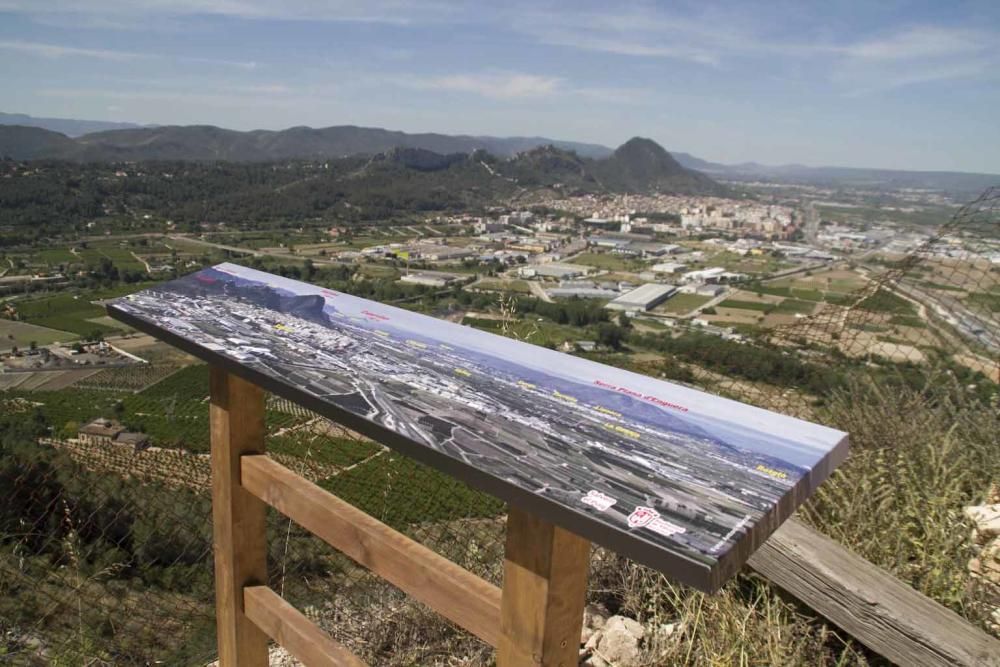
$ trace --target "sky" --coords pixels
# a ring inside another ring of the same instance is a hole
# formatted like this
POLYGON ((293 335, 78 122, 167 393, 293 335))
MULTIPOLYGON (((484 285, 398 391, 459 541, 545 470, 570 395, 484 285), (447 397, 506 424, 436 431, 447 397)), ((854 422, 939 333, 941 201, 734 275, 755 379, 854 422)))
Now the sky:
POLYGON ((1000 2, 809 1, 669 2, 462 2, 447 0, 329 0, 0 0, 0 111, 40 116, 170 124, 210 124, 239 130, 350 124, 453 134, 539 136, 617 146, 633 136, 648 136, 669 149, 724 163, 756 162, 1000 173, 1000 2))

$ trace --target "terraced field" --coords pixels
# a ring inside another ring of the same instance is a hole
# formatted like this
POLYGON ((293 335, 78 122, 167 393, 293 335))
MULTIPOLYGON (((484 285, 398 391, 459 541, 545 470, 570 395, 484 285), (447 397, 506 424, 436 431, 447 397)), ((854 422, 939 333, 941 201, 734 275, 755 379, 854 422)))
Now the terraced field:
POLYGON ((75 334, 31 323, 4 319, 0 319, 0 349, 8 349, 14 346, 21 348, 28 348, 31 342, 35 342, 39 345, 47 345, 58 342, 71 342, 79 337, 75 334))

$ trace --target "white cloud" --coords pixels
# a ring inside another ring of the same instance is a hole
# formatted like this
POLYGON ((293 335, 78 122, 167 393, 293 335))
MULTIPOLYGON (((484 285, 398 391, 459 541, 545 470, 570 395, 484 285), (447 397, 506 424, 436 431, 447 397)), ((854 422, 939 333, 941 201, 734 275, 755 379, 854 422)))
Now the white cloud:
POLYGON ((1000 63, 1000 56, 994 46, 1000 41, 1000 35, 993 35, 981 30, 936 27, 932 26, 912 26, 878 38, 861 41, 842 48, 831 72, 831 82, 843 87, 845 95, 851 97, 869 95, 932 82, 979 80, 994 77, 1000 63))
MULTIPOLYGON (((38 96, 76 100, 96 100, 115 103, 150 102, 159 104, 190 105, 227 109, 244 109, 248 106, 274 108, 293 111, 300 108, 303 102, 301 98, 281 95, 275 96, 247 93, 237 93, 225 89, 214 92, 179 90, 109 90, 88 88, 45 88, 37 91, 38 96)), ((120 110, 123 104, 111 104, 120 110)))
POLYGON ((521 73, 487 73, 485 74, 458 74, 418 78, 396 79, 397 84, 407 87, 429 90, 470 93, 489 98, 507 100, 525 98, 535 98, 551 96, 560 90, 563 84, 562 78, 521 73))
POLYGON ((550 30, 539 36, 539 40, 546 44, 628 56, 672 58, 707 65, 717 65, 721 57, 716 50, 696 46, 672 45, 666 42, 656 43, 645 43, 634 38, 624 38, 612 36, 606 36, 557 28, 550 30))
POLYGON ((126 61, 146 58, 147 56, 139 53, 98 49, 81 48, 62 45, 16 40, 0 40, 0 49, 19 52, 47 58, 81 57, 117 61, 126 61))
POLYGON ((793 82, 809 81, 811 85, 828 86, 831 93, 855 96, 932 82, 984 79, 1000 67, 1000 35, 992 28, 921 25, 896 26, 880 35, 860 37, 813 27, 796 32, 785 25, 777 33, 772 22, 763 17, 700 8, 691 14, 640 4, 612 10, 565 12, 530 11, 511 20, 516 30, 541 44, 638 58, 682 61, 731 73, 752 63, 759 75, 779 82, 789 76, 793 82))
POLYGON ((60 58, 90 58, 102 60, 123 62, 147 60, 168 60, 196 64, 219 65, 251 70, 257 68, 255 62, 184 56, 168 56, 153 53, 85 48, 57 44, 17 40, 0 40, 0 50, 14 51, 34 56, 53 59, 60 58))
POLYGON ((728 47, 728 43, 735 38, 732 32, 721 25, 670 16, 662 12, 650 11, 641 7, 611 11, 586 11, 558 12, 531 10, 513 16, 510 21, 513 28, 543 44, 589 51, 629 56, 678 59, 704 65, 716 65, 728 47))
POLYGON ((66 14, 90 17, 88 25, 93 27, 126 28, 134 21, 151 15, 176 17, 191 16, 224 16, 248 19, 291 20, 312 20, 338 22, 361 22, 403 24, 419 21, 450 20, 459 8, 455 3, 436 1, 420 2, 416 0, 309 0, 294 2, 277 2, 269 0, 46 0, 0 0, 0 11, 16 12, 37 17, 42 21, 51 21, 53 17, 66 14))
POLYGON ((850 57, 872 61, 893 61, 958 56, 982 51, 991 47, 995 49, 1000 37, 977 30, 928 26, 914 26, 880 38, 856 43, 843 48, 843 52, 850 57))

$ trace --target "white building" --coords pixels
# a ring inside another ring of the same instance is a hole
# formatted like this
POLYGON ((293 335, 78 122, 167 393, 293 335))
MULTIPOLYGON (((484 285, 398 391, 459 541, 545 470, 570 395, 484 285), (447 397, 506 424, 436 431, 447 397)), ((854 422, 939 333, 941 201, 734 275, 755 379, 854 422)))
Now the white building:
POLYGON ((623 311, 645 311, 655 307, 667 299, 677 291, 677 286, 649 283, 636 288, 606 304, 607 309, 623 311))
POLYGON ((673 274, 682 272, 687 268, 687 264, 672 262, 668 262, 666 263, 659 263, 652 266, 651 271, 655 273, 664 274, 673 274))
POLYGON ((561 280, 566 280, 587 274, 588 268, 582 265, 566 264, 551 262, 552 263, 534 265, 521 267, 519 271, 520 276, 529 278, 534 277, 549 277, 561 280))
POLYGON ((713 267, 713 268, 691 271, 684 274, 681 279, 685 283, 718 281, 721 276, 726 272, 724 268, 720 267, 713 267))

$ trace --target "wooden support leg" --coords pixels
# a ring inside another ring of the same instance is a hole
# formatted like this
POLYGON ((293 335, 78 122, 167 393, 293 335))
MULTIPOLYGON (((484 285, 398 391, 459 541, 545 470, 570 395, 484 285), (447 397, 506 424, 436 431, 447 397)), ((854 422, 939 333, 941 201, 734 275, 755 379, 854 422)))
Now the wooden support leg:
POLYGON ((210 378, 211 400, 211 468, 218 648, 220 667, 268 667, 268 636, 244 615, 243 586, 267 584, 265 519, 267 506, 240 485, 240 457, 244 454, 262 454, 264 450, 264 393, 260 388, 213 366, 210 378))
POLYGON ((501 608, 501 637, 497 652, 497 667, 521 667, 525 666, 568 667, 577 665, 589 567, 590 544, 587 540, 512 506, 508 513, 504 577, 501 608))

